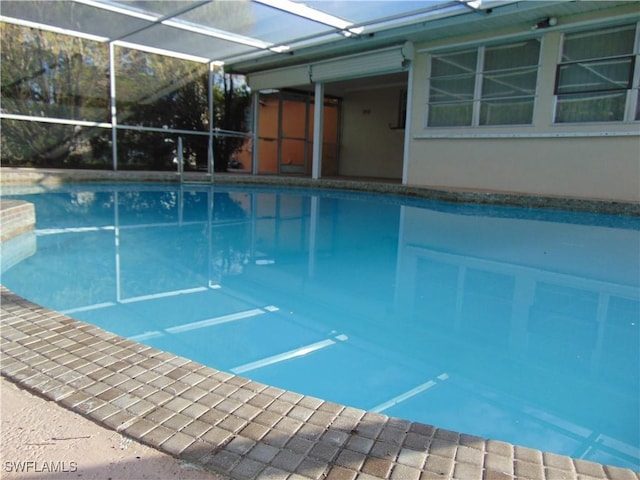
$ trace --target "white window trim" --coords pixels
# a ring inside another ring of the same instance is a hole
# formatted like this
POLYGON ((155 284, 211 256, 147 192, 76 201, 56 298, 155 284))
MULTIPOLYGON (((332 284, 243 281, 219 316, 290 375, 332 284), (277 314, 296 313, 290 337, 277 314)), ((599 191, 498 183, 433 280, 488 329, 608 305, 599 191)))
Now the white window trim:
POLYGON ((468 129, 465 131, 456 132, 454 131, 444 132, 440 130, 439 132, 418 134, 413 135, 412 139, 416 140, 435 139, 482 139, 505 138, 556 138, 597 137, 636 137, 640 138, 640 131, 636 129, 632 130, 616 131, 590 131, 586 130, 580 131, 576 130, 566 131, 514 132, 506 132, 502 133, 496 132, 486 132, 486 133, 470 131, 468 129))
POLYGON ((483 78, 484 68, 483 70, 485 55, 485 51, 486 47, 483 45, 477 49, 477 59, 475 71, 475 77, 473 101, 472 118, 471 126, 476 127, 480 126, 480 116, 483 78))

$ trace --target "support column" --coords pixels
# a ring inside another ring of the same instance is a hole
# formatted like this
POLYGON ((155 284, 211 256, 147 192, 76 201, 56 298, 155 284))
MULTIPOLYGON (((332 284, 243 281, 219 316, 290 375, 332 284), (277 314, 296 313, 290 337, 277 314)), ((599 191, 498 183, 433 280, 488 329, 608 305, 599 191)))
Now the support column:
POLYGON ((323 136, 324 101, 324 83, 320 82, 315 84, 314 111, 313 151, 312 162, 312 179, 319 179, 321 175, 323 136))
POLYGON ((409 66, 408 75, 408 80, 406 100, 405 126, 403 159, 402 180, 403 185, 408 185, 408 172, 410 155, 411 137, 412 126, 411 122, 412 114, 413 92, 413 85, 414 67, 412 61, 409 66))
POLYGON ((252 94, 252 175, 258 175, 259 139, 259 113, 260 103, 259 99, 260 95, 259 91, 254 91, 252 94))

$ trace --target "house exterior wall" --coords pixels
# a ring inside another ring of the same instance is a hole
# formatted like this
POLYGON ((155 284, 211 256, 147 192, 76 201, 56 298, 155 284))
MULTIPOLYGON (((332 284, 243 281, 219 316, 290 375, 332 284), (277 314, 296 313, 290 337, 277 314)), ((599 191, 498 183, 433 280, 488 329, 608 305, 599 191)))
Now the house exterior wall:
MULTIPOLYGON (((593 31, 614 24, 631 24, 639 20, 637 15, 622 19, 624 11, 615 11, 611 17, 561 18, 556 29, 523 32, 509 31, 491 32, 491 36, 449 39, 445 42, 416 45, 417 54, 414 61, 411 103, 411 125, 406 180, 407 185, 514 192, 537 195, 552 195, 625 201, 640 201, 640 122, 633 120, 614 122, 594 122, 554 124, 556 66, 559 62, 563 32, 583 29, 593 31), (515 126, 485 126, 436 128, 427 126, 426 114, 428 101, 430 56, 434 53, 489 44, 497 40, 505 44, 533 36, 540 40, 540 55, 533 118, 531 125, 515 126)), ((636 36, 635 54, 637 64, 638 40, 636 36)), ((637 72, 633 83, 637 89, 637 72)))
POLYGON ((412 145, 408 184, 436 187, 513 192, 529 194, 630 201, 640 201, 640 169, 638 137, 562 137, 558 138, 519 138, 441 139, 415 140, 412 145))
POLYGON ((371 89, 347 93, 343 98, 342 111, 343 118, 340 151, 339 174, 345 176, 372 176, 399 180, 402 176, 404 129, 397 129, 399 101, 403 85, 377 89, 371 89))

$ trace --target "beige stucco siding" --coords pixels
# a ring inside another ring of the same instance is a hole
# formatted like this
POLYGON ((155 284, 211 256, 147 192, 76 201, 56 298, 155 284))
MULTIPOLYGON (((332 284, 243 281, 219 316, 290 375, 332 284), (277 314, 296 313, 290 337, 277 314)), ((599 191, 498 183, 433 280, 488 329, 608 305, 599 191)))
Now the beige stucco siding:
POLYGON ((640 145, 638 137, 515 138, 450 139, 440 138, 413 140, 408 171, 409 184, 414 185, 520 192, 520 193, 634 201, 640 201, 640 145))

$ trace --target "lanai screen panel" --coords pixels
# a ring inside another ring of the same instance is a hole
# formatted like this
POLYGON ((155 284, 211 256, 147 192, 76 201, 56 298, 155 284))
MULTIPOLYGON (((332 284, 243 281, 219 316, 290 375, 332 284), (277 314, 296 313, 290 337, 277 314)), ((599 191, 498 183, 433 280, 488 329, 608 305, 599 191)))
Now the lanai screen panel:
POLYGON ((466 12, 481 7, 481 2, 468 0, 364 1, 348 0, 303 2, 288 0, 147 0, 125 1, 103 0, 3 0, 0 4, 0 20, 32 27, 49 29, 62 33, 88 37, 100 41, 111 42, 156 53, 178 56, 206 62, 211 61, 228 62, 291 53, 296 49, 323 44, 380 30, 466 12))

